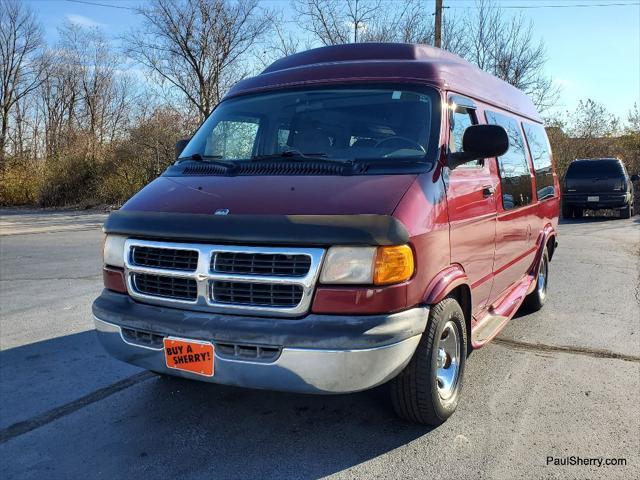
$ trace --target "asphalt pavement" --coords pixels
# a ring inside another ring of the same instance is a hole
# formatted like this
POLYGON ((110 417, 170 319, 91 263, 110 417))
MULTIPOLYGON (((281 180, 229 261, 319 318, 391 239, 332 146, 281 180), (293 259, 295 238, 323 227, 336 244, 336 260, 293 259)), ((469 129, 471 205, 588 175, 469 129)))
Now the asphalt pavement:
POLYGON ((548 303, 540 313, 516 316, 494 342, 470 355, 461 402, 454 416, 436 430, 397 420, 382 387, 363 393, 334 396, 314 396, 250 390, 160 377, 116 361, 103 352, 94 334, 89 305, 101 290, 101 223, 106 216, 100 213, 0 210, 0 477, 9 479, 188 478, 455 478, 640 478, 640 219, 587 218, 559 225, 559 246, 551 264, 548 303), (553 465, 570 457, 584 465, 553 465), (615 459, 618 465, 598 465, 598 460, 615 459))

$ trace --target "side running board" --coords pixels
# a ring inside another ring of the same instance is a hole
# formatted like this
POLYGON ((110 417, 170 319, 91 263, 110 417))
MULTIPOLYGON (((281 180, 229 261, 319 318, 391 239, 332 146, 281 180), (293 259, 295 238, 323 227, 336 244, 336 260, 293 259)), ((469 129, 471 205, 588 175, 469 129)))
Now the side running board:
POLYGON ((526 275, 503 297, 491 306, 478 321, 472 329, 471 341, 473 348, 479 348, 483 346, 496 336, 504 327, 515 314, 525 298, 531 285, 535 280, 535 276, 530 275, 526 275))

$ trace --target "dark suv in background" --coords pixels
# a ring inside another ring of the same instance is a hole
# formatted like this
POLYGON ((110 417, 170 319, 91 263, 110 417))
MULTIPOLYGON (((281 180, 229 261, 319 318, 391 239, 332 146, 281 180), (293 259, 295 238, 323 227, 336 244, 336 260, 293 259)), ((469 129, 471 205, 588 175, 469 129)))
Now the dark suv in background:
POLYGON ((622 218, 630 218, 634 211, 634 194, 632 181, 638 181, 638 175, 629 176, 623 163, 617 158, 599 158, 574 160, 569 166, 564 178, 563 187, 562 214, 564 218, 576 217, 581 218, 585 209, 618 209, 622 218))

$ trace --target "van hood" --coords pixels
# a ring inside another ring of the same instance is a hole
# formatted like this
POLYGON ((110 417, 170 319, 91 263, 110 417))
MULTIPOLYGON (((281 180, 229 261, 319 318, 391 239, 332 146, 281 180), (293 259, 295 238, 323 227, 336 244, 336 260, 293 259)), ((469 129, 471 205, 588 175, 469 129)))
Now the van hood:
POLYGON ((402 197, 416 178, 415 174, 403 175, 321 176, 239 176, 159 177, 142 189, 123 206, 122 210, 207 214, 213 214, 218 210, 229 210, 228 214, 279 215, 311 215, 392 214, 402 197))

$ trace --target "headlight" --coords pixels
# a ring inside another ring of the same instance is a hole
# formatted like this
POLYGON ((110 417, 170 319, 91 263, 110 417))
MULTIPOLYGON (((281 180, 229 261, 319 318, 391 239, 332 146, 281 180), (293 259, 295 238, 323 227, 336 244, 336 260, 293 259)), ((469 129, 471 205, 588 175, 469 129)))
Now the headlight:
POLYGON ((376 247, 331 247, 326 256, 320 279, 321 283, 336 284, 367 284, 372 283, 376 251, 376 247))
POLYGON ((320 278, 320 282, 326 284, 366 284, 385 285, 397 283, 408 280, 413 275, 414 269, 413 252, 407 244, 399 246, 369 247, 331 247, 327 253, 320 278))
POLYGON ((116 235, 106 235, 103 250, 103 254, 104 264, 124 268, 124 245, 127 237, 116 235))

